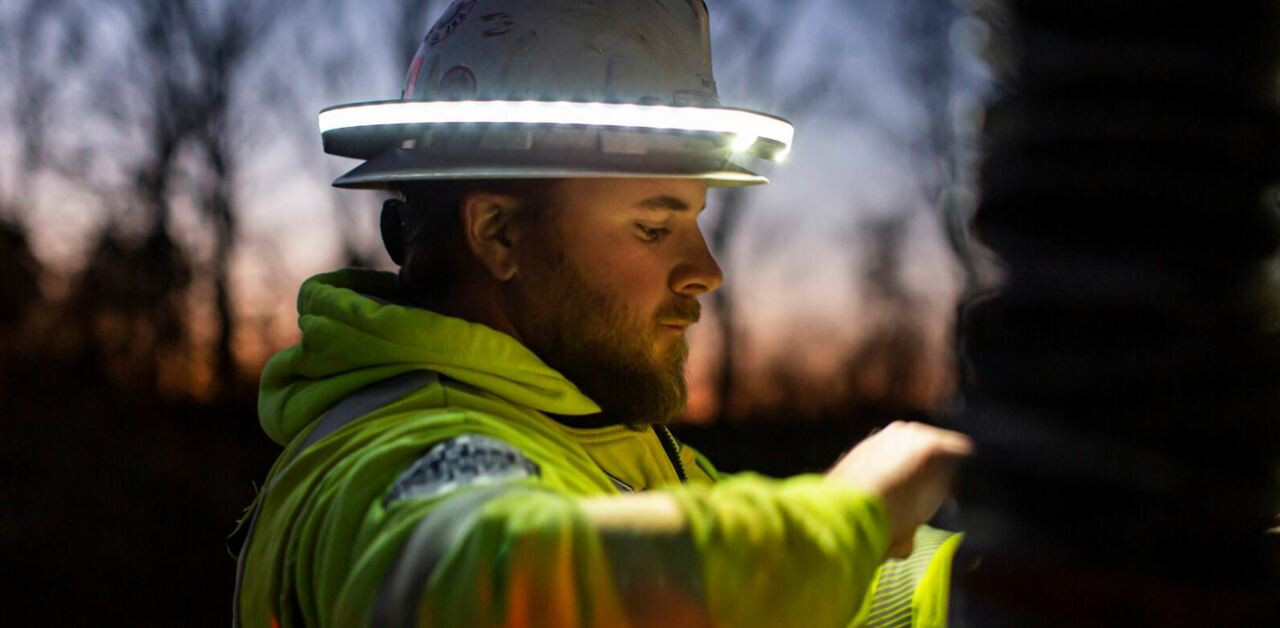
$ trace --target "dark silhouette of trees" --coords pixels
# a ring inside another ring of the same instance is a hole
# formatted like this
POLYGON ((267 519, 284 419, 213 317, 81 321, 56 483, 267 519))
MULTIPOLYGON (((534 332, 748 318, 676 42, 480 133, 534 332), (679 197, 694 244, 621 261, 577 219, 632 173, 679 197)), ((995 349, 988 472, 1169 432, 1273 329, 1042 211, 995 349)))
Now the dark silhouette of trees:
POLYGON ((50 58, 73 63, 81 53, 71 36, 80 28, 76 22, 63 24, 65 32, 55 32, 64 3, 60 0, 50 0, 45 2, 31 2, 12 8, 10 23, 0 25, 0 56, 4 56, 3 73, 9 77, 8 116, 15 132, 18 150, 7 181, 0 180, 0 322, 6 346, 13 348, 17 336, 30 332, 26 324, 30 310, 45 299, 40 286, 43 268, 31 249, 27 224, 33 204, 34 177, 47 161, 49 117, 52 113, 50 102, 57 87, 57 77, 44 71, 42 66, 50 58), (59 46, 46 46, 46 40, 58 37, 59 46))
POLYGON ((76 371, 88 374, 98 373, 106 382, 122 390, 145 394, 160 391, 181 394, 187 391, 190 354, 186 297, 192 280, 192 270, 186 256, 165 230, 151 229, 140 239, 109 229, 99 235, 72 287, 65 305, 68 322, 58 341, 75 356, 76 371))
POLYGON ((32 253, 26 231, 22 226, 6 218, 4 212, 0 212, 0 270, 0 295, 4 295, 0 302, 0 342, 11 347, 15 340, 14 336, 24 328, 32 309, 43 300, 40 284, 42 269, 40 262, 32 253))
POLYGON ((237 318, 234 306, 231 265, 237 237, 237 205, 233 190, 239 167, 237 145, 246 141, 244 128, 235 128, 235 97, 256 50, 294 3, 275 0, 225 0, 216 4, 194 0, 117 0, 127 15, 132 15, 138 44, 135 53, 148 67, 156 100, 150 115, 157 133, 155 173, 158 177, 147 193, 163 198, 169 178, 176 173, 174 139, 187 143, 197 162, 190 193, 212 232, 213 245, 209 263, 217 328, 212 354, 214 381, 230 387, 243 378, 238 371, 233 348, 237 318))
MULTIPOLYGON (((783 72, 783 50, 798 37, 812 35, 798 33, 794 16, 807 8, 803 3, 777 2, 763 6, 759 3, 742 0, 726 0, 715 5, 715 20, 724 24, 719 30, 729 34, 717 39, 714 53, 723 78, 725 65, 736 68, 750 78, 753 94, 774 98, 776 111, 797 120, 829 103, 827 98, 837 86, 840 69, 839 36, 833 32, 823 34, 830 44, 830 54, 818 59, 797 84, 795 76, 783 72)), ((738 384, 741 361, 739 357, 740 335, 732 273, 726 273, 729 277, 719 290, 710 294, 706 300, 719 338, 713 390, 722 414, 732 414, 736 411, 731 406, 738 384)), ((708 244, 724 268, 732 266, 731 244, 738 235, 749 205, 748 195, 742 188, 729 188, 718 193, 716 222, 708 229, 708 244)), ((857 110, 862 103, 841 103, 846 110, 857 110)))
MULTIPOLYGON (((920 197, 926 199, 964 275, 966 293, 983 283, 981 266, 969 244, 966 228, 972 157, 954 111, 956 95, 978 81, 962 61, 966 53, 953 45, 953 30, 966 11, 953 0, 903 0, 896 2, 748 2, 738 0, 718 2, 714 8, 726 35, 717 40, 716 59, 722 76, 726 67, 750 77, 751 93, 773 98, 773 108, 803 126, 809 118, 820 124, 834 120, 855 121, 879 133, 882 140, 905 151, 920 197), (870 41, 877 59, 892 65, 895 84, 874 88, 900 90, 917 109, 909 124, 886 119, 876 106, 877 97, 845 72, 851 54, 847 39, 875 31, 870 41), (793 65, 784 65, 784 56, 799 37, 812 53, 803 75, 797 76, 793 65), (823 11, 824 31, 800 33, 797 27, 806 11, 823 11)), ((850 247, 869 247, 870 274, 854 285, 863 298, 874 302, 873 310, 886 312, 865 346, 856 348, 847 365, 855 394, 871 394, 919 406, 924 391, 938 388, 918 379, 924 371, 912 362, 925 359, 928 352, 920 329, 923 313, 902 284, 900 254, 906 228, 915 218, 916 207, 903 205, 894 216, 875 220, 854 231, 850 247), (884 382, 891 390, 871 392, 870 382, 884 382)), ((734 414, 734 409, 723 405, 735 398, 741 370, 737 293, 731 280, 706 299, 720 342, 713 389, 724 413, 734 414)), ((709 229, 708 242, 726 269, 734 263, 731 250, 750 205, 750 193, 732 189, 718 193, 716 221, 709 229)), ((830 182, 834 193, 841 182, 830 182)))
POLYGON ((910 227, 917 215, 910 212, 896 212, 864 219, 858 226, 857 241, 862 242, 863 271, 857 284, 860 299, 869 304, 870 318, 863 323, 869 328, 865 339, 848 356, 843 366, 843 375, 849 384, 848 399, 854 404, 874 404, 886 407, 928 411, 938 404, 941 388, 935 381, 938 369, 924 333, 926 314, 920 311, 925 301, 902 282, 904 251, 910 227))
MULTIPOLYGON (((238 239, 237 177, 253 131, 253 120, 237 109, 267 87, 256 83, 252 68, 263 59, 254 55, 297 2, 266 0, 111 0, 91 2, 30 2, 19 11, 21 34, 15 71, 22 93, 13 106, 23 143, 22 181, 42 172, 63 186, 91 194, 107 217, 78 276, 72 281, 62 312, 69 333, 58 340, 83 365, 95 363, 112 378, 144 387, 157 387, 162 376, 180 388, 191 378, 174 374, 192 370, 198 346, 205 343, 211 388, 248 392, 252 377, 239 371, 234 350, 238 318, 231 270, 238 239), (174 214, 179 203, 194 208, 201 223, 193 245, 175 236, 174 214), (192 312, 207 313, 210 324, 198 329, 192 312), (60 127, 78 130, 73 140, 54 132, 60 127), (83 89, 64 89, 73 82, 83 89)), ((36 198, 29 189, 22 198, 36 198)))
POLYGON ((934 204, 944 234, 965 279, 965 293, 977 289, 980 282, 979 269, 970 246, 966 227, 971 208, 965 206, 965 189, 971 186, 965 160, 972 159, 961 142, 961 130, 957 128, 957 115, 953 108, 964 72, 953 34, 959 20, 964 14, 956 0, 907 0, 902 2, 881 3, 892 34, 888 39, 894 47, 887 57, 900 65, 896 75, 921 109, 920 126, 902 138, 915 163, 914 172, 923 196, 934 204))
MULTIPOLYGON (((369 8, 342 0, 314 0, 326 30, 307 28, 300 31, 294 41, 298 56, 312 64, 306 75, 316 83, 325 103, 333 104, 355 100, 391 99, 399 96, 399 88, 412 59, 434 19, 438 18, 451 0, 407 0, 373 5, 369 8), (384 36, 375 41, 354 41, 348 22, 353 11, 374 14, 378 29, 384 36), (395 90, 353 97, 352 79, 366 79, 370 75, 390 78, 395 90)), ((378 240, 366 237, 374 223, 382 197, 377 192, 357 192, 329 189, 329 197, 332 214, 337 224, 338 245, 342 262, 346 266, 375 267, 389 262, 378 240)), ((311 152, 306 156, 318 166, 337 163, 314 147, 316 130, 310 118, 294 120, 294 130, 311 152)), ((297 80, 295 76, 287 76, 287 80, 297 80)))
POLYGON ((0 9, 0 68, 7 91, 0 93, 6 128, 11 120, 16 148, 0 176, 0 397, 4 399, 5 437, 0 440, 7 510, 0 520, 0 552, 19 581, 10 623, 126 624, 172 617, 193 625, 226 625, 234 566, 222 546, 240 508, 253 497, 252 480, 262 477, 276 448, 258 431, 251 401, 251 377, 236 371, 232 350, 237 317, 230 262, 238 248, 239 183, 249 126, 242 109, 246 92, 255 92, 257 52, 278 18, 294 3, 266 1, 28 0, 0 9), (33 252, 29 229, 65 248, 65 216, 92 217, 81 256, 44 268, 33 252), (208 392, 217 397, 192 399, 201 378, 208 392))

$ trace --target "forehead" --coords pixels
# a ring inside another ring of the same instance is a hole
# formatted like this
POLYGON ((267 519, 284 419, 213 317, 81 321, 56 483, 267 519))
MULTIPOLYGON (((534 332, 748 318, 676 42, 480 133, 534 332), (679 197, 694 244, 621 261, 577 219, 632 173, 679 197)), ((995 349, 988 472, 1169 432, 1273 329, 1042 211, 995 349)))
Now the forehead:
POLYGON ((707 183, 699 179, 651 178, 578 178, 559 181, 551 190, 554 203, 564 211, 609 212, 640 211, 646 210, 688 212, 694 216, 705 206, 707 183))

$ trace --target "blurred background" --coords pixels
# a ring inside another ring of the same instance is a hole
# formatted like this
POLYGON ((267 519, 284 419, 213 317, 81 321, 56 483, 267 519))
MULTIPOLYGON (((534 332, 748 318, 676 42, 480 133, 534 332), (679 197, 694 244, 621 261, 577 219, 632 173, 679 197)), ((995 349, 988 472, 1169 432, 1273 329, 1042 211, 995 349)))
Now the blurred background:
MULTIPOLYGON (((295 292, 305 277, 343 265, 391 268, 377 236, 378 195, 331 189, 328 182, 355 164, 322 152, 315 114, 329 105, 396 97, 410 57, 446 2, 323 0, 6 0, 0 7, 0 383, 4 417, 0 448, 0 551, 10 582, 6 607, 48 623, 227 625, 235 563, 223 544, 278 451, 256 425, 256 379, 267 357, 297 340, 295 292)), ((896 419, 945 415, 954 386, 952 324, 958 298, 992 285, 994 266, 968 243, 965 224, 974 205, 975 133, 990 80, 980 60, 988 29, 957 0, 710 0, 715 70, 723 103, 782 114, 797 125, 796 147, 765 188, 713 192, 703 226, 727 276, 723 289, 704 300, 704 321, 691 332, 690 408, 680 433, 728 470, 753 468, 776 476, 822 468, 874 426, 896 419)))

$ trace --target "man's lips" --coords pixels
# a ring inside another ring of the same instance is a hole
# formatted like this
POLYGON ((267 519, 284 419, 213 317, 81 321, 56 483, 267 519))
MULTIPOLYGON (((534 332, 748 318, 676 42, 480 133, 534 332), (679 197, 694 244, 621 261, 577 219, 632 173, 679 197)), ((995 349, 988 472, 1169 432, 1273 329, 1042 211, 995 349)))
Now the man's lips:
POLYGON ((701 317, 701 306, 696 300, 682 300, 669 303, 657 311, 655 318, 661 325, 683 329, 695 324, 701 317))
POLYGON ((658 328, 660 335, 673 339, 679 338, 684 339, 687 333, 687 328, 691 324, 687 322, 669 323, 661 323, 658 328))
POLYGON ((701 318, 700 304, 695 300, 682 300, 669 303, 657 312, 656 319, 660 327, 674 334, 683 335, 686 329, 697 322, 701 318))

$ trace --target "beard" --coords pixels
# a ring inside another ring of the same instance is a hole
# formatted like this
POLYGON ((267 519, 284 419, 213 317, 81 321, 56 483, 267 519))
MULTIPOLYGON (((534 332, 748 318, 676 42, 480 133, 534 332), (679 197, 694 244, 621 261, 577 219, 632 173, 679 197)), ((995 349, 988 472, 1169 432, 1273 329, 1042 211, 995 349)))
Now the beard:
POLYGON ((689 346, 683 336, 673 339, 661 350, 657 338, 661 321, 673 320, 696 321, 700 315, 697 300, 679 297, 659 308, 652 318, 647 320, 629 313, 617 297, 590 285, 581 274, 561 257, 547 267, 539 284, 523 301, 530 315, 520 331, 525 344, 547 364, 561 373, 601 407, 609 421, 639 429, 649 425, 668 423, 682 413, 688 400, 684 373, 689 346))

